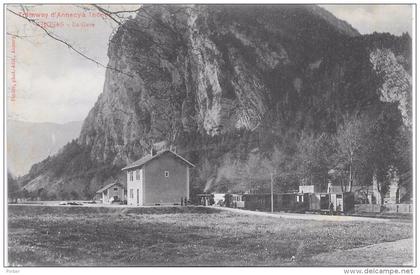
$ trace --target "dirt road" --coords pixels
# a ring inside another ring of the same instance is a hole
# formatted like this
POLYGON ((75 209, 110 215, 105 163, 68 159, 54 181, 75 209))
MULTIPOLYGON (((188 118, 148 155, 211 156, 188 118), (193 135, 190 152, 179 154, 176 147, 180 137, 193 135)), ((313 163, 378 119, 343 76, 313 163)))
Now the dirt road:
POLYGON ((377 218, 358 217, 354 216, 335 216, 315 214, 310 214, 288 213, 272 213, 253 211, 240 209, 230 208, 223 207, 222 209, 228 211, 243 214, 262 216, 282 218, 293 219, 313 220, 322 221, 340 222, 355 221, 369 222, 378 223, 385 223, 390 221, 389 219, 377 218))
POLYGON ((388 242, 366 246, 364 247, 318 254, 309 260, 308 264, 314 264, 326 266, 376 266, 414 266, 413 251, 413 239, 404 239, 393 242, 388 242))

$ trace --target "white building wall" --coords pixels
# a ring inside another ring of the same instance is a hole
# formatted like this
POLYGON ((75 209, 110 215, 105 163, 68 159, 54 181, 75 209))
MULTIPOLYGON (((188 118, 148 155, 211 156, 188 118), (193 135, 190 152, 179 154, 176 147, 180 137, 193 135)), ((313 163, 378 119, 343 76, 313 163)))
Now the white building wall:
POLYGON ((108 203, 108 198, 106 192, 108 191, 104 190, 106 191, 102 192, 102 203, 108 203))
POLYGON ((186 196, 187 200, 191 200, 190 195, 190 173, 188 165, 187 168, 187 179, 186 183, 187 187, 185 188, 187 188, 187 192, 186 196))
POLYGON ((127 170, 127 205, 138 206, 144 205, 143 204, 143 194, 144 170, 142 169, 133 169, 135 170, 127 170), (137 170, 141 171, 140 172, 140 177, 138 180, 136 176, 137 170), (130 172, 132 171, 133 173, 133 180, 130 179, 130 172))
POLYGON ((377 180, 376 175, 373 175, 372 186, 372 194, 371 198, 372 204, 381 204, 381 194, 378 190, 378 184, 377 180))

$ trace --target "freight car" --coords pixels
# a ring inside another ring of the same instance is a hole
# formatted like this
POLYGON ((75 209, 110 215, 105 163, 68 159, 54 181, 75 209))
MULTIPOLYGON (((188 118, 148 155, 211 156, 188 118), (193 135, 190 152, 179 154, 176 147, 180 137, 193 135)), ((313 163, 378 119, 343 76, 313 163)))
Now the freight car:
MULTIPOLYGON (((287 193, 277 193, 273 195, 273 210, 276 211, 299 212, 305 212, 308 208, 308 200, 304 198, 307 197, 307 194, 287 193)), ((271 194, 244 194, 243 197, 244 204, 244 208, 250 210, 271 211, 271 194)))
POLYGON ((238 194, 225 194, 224 199, 224 206, 232 208, 244 208, 244 195, 238 194))
POLYGON ((198 194, 197 196, 197 200, 194 202, 197 204, 205 206, 210 206, 214 204, 214 196, 213 194, 205 193, 203 194, 198 194))
POLYGON ((308 203, 308 211, 313 212, 319 212, 324 213, 332 211, 336 213, 348 213, 354 211, 354 193, 350 192, 344 192, 342 193, 307 193, 308 203))
MULTIPOLYGON (((348 192, 334 194, 336 193, 277 193, 273 194, 273 210, 277 212, 279 211, 303 213, 308 212, 330 213, 332 211, 335 213, 346 213, 354 211, 354 193, 348 192)), ((242 195, 243 207, 248 210, 271 211, 271 194, 247 194, 242 195)), ((238 207, 237 204, 227 205, 227 207, 238 207)))
MULTIPOLYGON (((348 213, 354 211, 354 194, 350 192, 345 192, 341 193, 277 193, 273 194, 273 210, 276 212, 282 211, 289 212, 303 213, 307 212, 320 213, 348 213)), ((225 194, 222 206, 233 208, 241 208, 249 210, 254 210, 270 212, 271 210, 271 193, 263 193, 261 194, 225 194)), ((199 204, 207 206, 215 204, 214 194, 199 194, 199 204)))

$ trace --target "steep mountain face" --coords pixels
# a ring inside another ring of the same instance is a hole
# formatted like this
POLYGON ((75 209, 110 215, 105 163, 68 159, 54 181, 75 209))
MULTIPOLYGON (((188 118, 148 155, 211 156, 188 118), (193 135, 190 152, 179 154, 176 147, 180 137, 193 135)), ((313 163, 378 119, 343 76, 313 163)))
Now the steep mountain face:
POLYGON ((86 120, 79 140, 80 144, 93 145, 92 156, 102 161, 108 158, 127 161, 124 151, 128 144, 138 141, 135 145, 142 148, 150 146, 144 137, 173 140, 178 130, 203 132, 211 136, 235 129, 254 129, 260 122, 277 97, 287 97, 289 93, 300 93, 304 84, 302 78, 304 71, 320 65, 323 57, 338 41, 358 33, 348 25, 337 27, 325 19, 327 12, 317 7, 277 6, 198 6, 191 7, 151 6, 144 9, 148 12, 128 22, 115 35, 109 47, 110 66, 124 71, 127 75, 108 70, 103 94, 86 120), (294 74, 293 80, 284 87, 278 86, 282 80, 294 74))
POLYGON ((83 196, 88 196, 112 178, 121 177, 119 168, 148 152, 152 143, 165 140, 176 146, 178 151, 197 164, 192 179, 197 189, 203 189, 205 184, 205 166, 216 172, 225 156, 233 153, 239 159, 256 148, 262 152, 271 150, 274 144, 281 146, 280 140, 294 139, 299 132, 334 133, 342 120, 342 115, 357 110, 375 110, 389 104, 397 105, 406 125, 410 125, 410 46, 410 38, 386 35, 362 36, 348 24, 317 6, 269 5, 193 5, 189 6, 169 5, 146 5, 139 14, 119 27, 109 44, 109 63, 103 92, 85 120, 77 143, 69 144, 55 157, 35 165, 23 181, 31 191, 47 187, 55 192, 75 190, 83 196), (391 88, 396 78, 403 82, 406 88, 400 89, 398 83, 391 88), (67 162, 65 166, 58 163, 67 162))
MULTIPOLYGON (((399 63, 394 53, 389 49, 377 49, 370 52, 370 60, 373 66, 373 69, 379 74, 383 76, 383 82, 380 91, 380 99, 385 102, 397 102, 405 125, 411 127, 411 116, 412 118, 411 109, 412 109, 411 102, 411 94, 412 84, 411 75, 405 70, 403 65, 399 63)), ((404 60, 404 58, 400 56, 399 58, 404 60)))
POLYGON ((32 165, 43 160, 50 155, 57 153, 65 144, 79 136, 82 124, 82 121, 71 122, 63 124, 49 123, 44 123, 28 122, 8 119, 7 124, 7 144, 8 170, 15 176, 20 176, 28 173, 32 165))

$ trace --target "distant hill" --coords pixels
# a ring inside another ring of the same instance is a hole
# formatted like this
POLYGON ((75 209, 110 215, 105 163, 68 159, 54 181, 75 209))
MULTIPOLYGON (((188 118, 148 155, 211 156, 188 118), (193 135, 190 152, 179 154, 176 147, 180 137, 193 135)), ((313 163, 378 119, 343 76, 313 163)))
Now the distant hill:
POLYGON ((8 169, 13 175, 18 176, 22 175, 28 172, 32 165, 44 159, 49 156, 54 154, 67 143, 78 136, 82 125, 81 121, 70 122, 64 124, 28 122, 13 120, 7 120, 7 153, 8 169))

